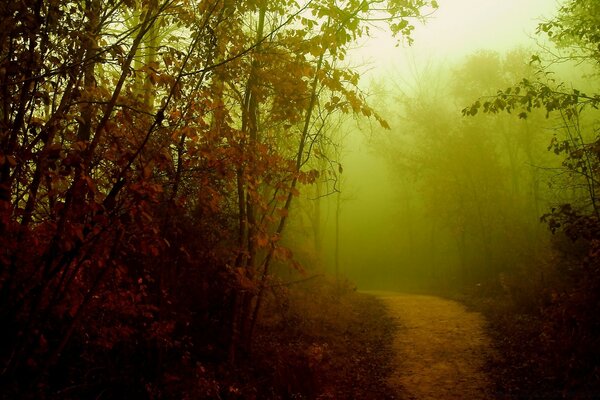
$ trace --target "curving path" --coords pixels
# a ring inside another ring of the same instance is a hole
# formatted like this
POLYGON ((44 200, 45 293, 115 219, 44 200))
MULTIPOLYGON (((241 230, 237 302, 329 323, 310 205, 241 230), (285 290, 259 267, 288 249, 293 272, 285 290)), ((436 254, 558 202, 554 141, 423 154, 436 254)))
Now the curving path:
POLYGON ((396 360, 396 369, 392 372, 389 383, 402 397, 414 400, 443 400, 465 399, 474 400, 493 399, 491 382, 484 369, 486 358, 492 354, 490 340, 484 332, 484 320, 480 314, 466 310, 464 306, 456 302, 431 296, 381 292, 370 292, 383 301, 392 316, 398 324, 393 346, 396 360))

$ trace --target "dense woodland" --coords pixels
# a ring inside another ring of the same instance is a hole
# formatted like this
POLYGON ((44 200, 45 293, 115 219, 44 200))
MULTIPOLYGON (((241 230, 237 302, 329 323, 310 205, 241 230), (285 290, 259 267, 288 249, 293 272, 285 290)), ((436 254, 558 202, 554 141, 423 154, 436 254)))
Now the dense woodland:
MULTIPOLYGON (((385 123, 366 103, 357 86, 359 75, 343 62, 349 45, 367 33, 372 21, 384 22, 399 39, 408 39, 415 19, 435 6, 435 1, 293 1, 81 0, 4 1, 0 7, 0 233, 1 393, 8 398, 215 398, 310 396, 315 376, 313 365, 322 358, 323 342, 304 342, 295 331, 311 321, 296 322, 296 300, 287 294, 289 281, 301 281, 317 273, 309 255, 293 254, 294 238, 285 238, 285 228, 297 198, 306 187, 318 186, 322 196, 335 191, 340 167, 328 152, 330 119, 337 114, 357 114, 385 123), (271 336, 258 336, 260 324, 270 326, 271 336), (280 324, 286 331, 273 339, 280 324)), ((313 288, 312 308, 344 289, 325 282, 313 288)), ((359 369, 358 362, 343 367, 359 369)))
POLYGON ((594 0, 567 0, 554 18, 539 25, 538 36, 548 43, 536 53, 521 49, 505 54, 481 51, 454 66, 419 72, 419 82, 368 103, 357 70, 347 61, 349 49, 375 29, 388 28, 402 44, 410 44, 413 26, 438 7, 435 0, 313 0, 309 1, 163 0, 26 0, 0 4, 0 384, 3 398, 390 398, 384 384, 391 325, 375 300, 357 296, 339 273, 343 266, 325 265, 324 250, 321 201, 339 202, 343 170, 340 158, 341 133, 351 120, 371 121, 376 151, 388 160, 399 196, 395 220, 401 257, 384 268, 396 285, 458 296, 487 315, 498 346, 507 357, 493 363, 501 392, 520 397, 541 390, 566 398, 600 393, 600 296, 598 196, 600 145, 598 74, 600 66, 600 3, 594 0))

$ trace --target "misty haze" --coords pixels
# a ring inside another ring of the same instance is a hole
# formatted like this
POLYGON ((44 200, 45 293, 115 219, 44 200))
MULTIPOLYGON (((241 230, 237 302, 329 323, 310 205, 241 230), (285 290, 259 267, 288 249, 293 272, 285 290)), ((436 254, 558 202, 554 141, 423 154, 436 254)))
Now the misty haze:
POLYGON ((600 1, 594 0, 96 0, 24 0, 0 5, 0 374, 0 399, 600 399, 600 198, 596 193, 600 178, 600 1))

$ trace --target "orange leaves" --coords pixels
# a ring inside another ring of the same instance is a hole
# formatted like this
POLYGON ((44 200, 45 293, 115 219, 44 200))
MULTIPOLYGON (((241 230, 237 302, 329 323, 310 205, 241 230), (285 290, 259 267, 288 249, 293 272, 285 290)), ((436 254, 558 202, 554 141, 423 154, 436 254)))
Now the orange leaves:
POLYGON ((0 166, 2 166, 6 163, 7 164, 11 167, 13 168, 17 166, 17 162, 15 157, 11 155, 8 155, 0 154, 0 166))
POLYGON ((147 179, 151 177, 153 169, 151 164, 148 164, 144 166, 142 170, 142 177, 145 179, 147 179))
POLYGON ((234 280, 239 288, 247 291, 254 292, 258 288, 256 283, 249 277, 247 269, 243 268, 234 268, 233 271, 234 280))
POLYGON ((289 261, 293 259, 293 252, 288 248, 282 246, 278 246, 275 250, 274 254, 275 258, 281 261, 289 261))
POLYGON ((84 239, 84 224, 79 224, 73 223, 65 226, 65 234, 60 244, 61 250, 68 252, 74 249, 77 244, 81 244, 84 239))
MULTIPOLYGON (((0 69, 6 93, 4 101, 5 131, 19 135, 0 155, 0 166, 9 170, 7 182, 0 182, 1 196, 10 202, 0 216, 2 227, 26 225, 35 235, 8 234, 4 257, 20 272, 4 298, 29 300, 19 288, 45 287, 63 298, 55 308, 66 307, 47 339, 71 331, 66 323, 78 323, 76 343, 91 343, 109 348, 120 342, 130 351, 139 343, 161 342, 161 346, 171 347, 176 330, 168 317, 176 313, 186 323, 185 304, 222 299, 237 290, 255 291, 260 281, 254 274, 266 254, 301 271, 290 249, 281 246, 280 237, 292 209, 288 201, 300 196, 302 188, 319 180, 319 171, 310 167, 310 150, 322 136, 328 112, 357 112, 371 118, 374 114, 357 89, 358 73, 335 66, 350 42, 360 35, 362 22, 351 11, 368 12, 368 2, 350 1, 347 8, 324 0, 305 5, 308 9, 295 15, 301 6, 293 2, 224 2, 184 0, 161 10, 148 31, 135 26, 144 18, 134 1, 126 0, 123 7, 108 7, 110 2, 53 2, 29 23, 35 36, 23 37, 15 30, 20 24, 7 24, 8 36, 14 43, 0 69), (239 251, 251 268, 223 272, 223 266, 232 263, 232 254, 239 251), (264 36, 253 31, 258 6, 267 10, 264 36), (289 16, 289 22, 272 33, 267 30, 289 16), (54 20, 43 20, 47 9, 52 10, 54 20), (45 278, 45 264, 56 279, 45 278), (178 297, 178 305, 171 307, 171 296, 178 297), (25 110, 24 117, 15 119, 19 109, 25 110), (100 272, 109 271, 103 282, 100 272)), ((157 10, 155 1, 143 1, 148 11, 157 10)), ((8 2, 16 7, 28 2, 8 2)), ((69 377, 69 381, 79 382, 81 377, 69 377)))
POLYGON ((268 235, 264 232, 260 231, 262 232, 258 232, 255 238, 256 242, 256 243, 259 247, 266 248, 269 243, 269 239, 268 235))
POLYGON ((314 169, 311 170, 306 172, 302 171, 298 172, 297 177, 298 175, 298 182, 302 183, 303 184, 310 184, 314 183, 319 176, 320 174, 318 170, 314 169))

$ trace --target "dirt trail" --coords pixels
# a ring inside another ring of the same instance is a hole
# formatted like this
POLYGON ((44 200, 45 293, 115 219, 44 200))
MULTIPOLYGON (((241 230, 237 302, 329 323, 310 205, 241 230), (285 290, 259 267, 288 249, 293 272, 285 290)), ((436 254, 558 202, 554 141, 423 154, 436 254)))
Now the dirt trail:
POLYGON ((392 387, 397 389, 402 398, 407 397, 412 400, 447 400, 458 399, 481 400, 495 398, 490 392, 492 385, 484 370, 485 359, 491 353, 490 340, 483 331, 484 320, 478 313, 467 311, 464 306, 456 302, 430 296, 378 292, 373 294, 383 301, 398 324, 398 330, 394 338, 395 368, 389 382, 392 387))

